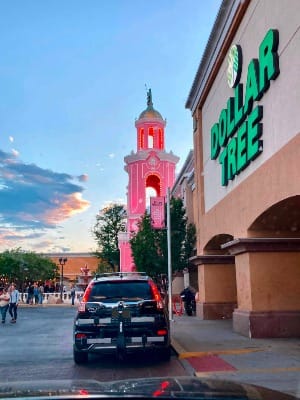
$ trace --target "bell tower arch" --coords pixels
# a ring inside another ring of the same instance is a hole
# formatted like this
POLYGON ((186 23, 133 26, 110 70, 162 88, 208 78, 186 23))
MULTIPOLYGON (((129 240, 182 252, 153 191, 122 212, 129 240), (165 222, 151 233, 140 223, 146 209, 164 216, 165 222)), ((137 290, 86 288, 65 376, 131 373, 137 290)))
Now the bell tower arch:
POLYGON ((154 109, 153 105, 151 88, 147 93, 147 107, 139 116, 135 122, 136 132, 136 151, 125 157, 125 170, 128 174, 129 179, 127 190, 127 230, 126 234, 119 238, 119 246, 121 255, 120 260, 120 269, 123 271, 132 271, 134 268, 129 241, 131 233, 137 231, 137 223, 145 212, 147 205, 147 189, 153 189, 157 196, 166 196, 168 187, 172 187, 175 180, 175 167, 180 159, 171 152, 167 153, 165 149, 165 130, 166 122, 158 111, 154 109))

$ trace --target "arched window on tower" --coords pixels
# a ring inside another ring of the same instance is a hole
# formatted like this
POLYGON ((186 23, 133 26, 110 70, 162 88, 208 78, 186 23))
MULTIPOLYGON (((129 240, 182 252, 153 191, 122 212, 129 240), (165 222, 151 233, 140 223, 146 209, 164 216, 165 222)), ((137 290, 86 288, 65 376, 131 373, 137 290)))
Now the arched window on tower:
POLYGON ((161 128, 159 128, 159 149, 164 149, 164 141, 163 132, 161 128))
POLYGON ((145 184, 145 188, 146 204, 147 211, 150 211, 150 201, 150 197, 161 196, 161 181, 160 177, 156 174, 152 174, 147 176, 145 184))
POLYGON ((141 128, 139 131, 139 138, 138 149, 143 149, 144 147, 144 128, 141 128))
POLYGON ((154 147, 154 132, 153 127, 150 127, 148 133, 148 147, 149 149, 154 147))

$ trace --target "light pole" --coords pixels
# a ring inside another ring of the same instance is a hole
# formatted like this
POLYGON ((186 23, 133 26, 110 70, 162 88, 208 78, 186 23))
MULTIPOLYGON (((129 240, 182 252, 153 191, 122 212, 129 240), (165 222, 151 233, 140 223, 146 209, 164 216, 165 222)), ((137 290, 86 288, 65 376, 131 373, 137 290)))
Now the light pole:
POLYGON ((61 278, 60 293, 60 297, 62 303, 63 301, 63 270, 65 263, 66 265, 67 259, 68 258, 61 258, 63 257, 59 258, 59 263, 61 267, 61 278))
POLYGON ((23 303, 24 301, 24 284, 25 272, 28 271, 27 265, 28 264, 23 261, 21 261, 21 265, 20 263, 22 273, 22 277, 21 288, 22 293, 21 297, 23 303))

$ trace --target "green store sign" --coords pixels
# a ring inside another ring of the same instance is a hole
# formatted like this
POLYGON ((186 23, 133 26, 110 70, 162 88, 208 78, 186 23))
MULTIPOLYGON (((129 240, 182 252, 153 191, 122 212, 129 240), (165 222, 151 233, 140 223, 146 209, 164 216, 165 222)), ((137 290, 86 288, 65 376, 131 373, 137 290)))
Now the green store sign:
POLYGON ((211 131, 211 160, 218 159, 222 169, 222 176, 221 181, 223 186, 227 186, 229 181, 234 179, 234 177, 247 167, 263 150, 262 131, 263 106, 259 105, 253 108, 254 102, 260 100, 269 88, 271 80, 275 80, 280 73, 279 66, 279 57, 277 52, 279 41, 279 35, 278 31, 274 29, 270 29, 265 36, 259 47, 259 58, 251 60, 248 66, 245 96, 243 90, 243 84, 239 82, 242 69, 242 54, 241 47, 237 45, 233 45, 229 51, 228 62, 227 78, 229 86, 234 88, 234 97, 230 97, 227 102, 227 107, 222 110, 219 117, 219 121, 212 126, 211 131))

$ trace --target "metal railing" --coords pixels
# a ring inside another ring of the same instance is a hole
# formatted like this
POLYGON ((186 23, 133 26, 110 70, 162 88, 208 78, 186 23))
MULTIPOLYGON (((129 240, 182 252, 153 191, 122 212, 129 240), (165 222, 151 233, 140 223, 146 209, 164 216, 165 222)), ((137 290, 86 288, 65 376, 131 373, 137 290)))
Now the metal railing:
MULTIPOLYGON (((50 292, 48 293, 43 293, 42 296, 42 301, 40 295, 39 298, 38 303, 35 302, 35 297, 31 295, 31 298, 28 303, 28 293, 20 293, 20 303, 23 304, 55 304, 59 302, 60 300, 61 293, 59 292, 50 292)), ((67 291, 62 293, 62 299, 64 303, 71 304, 72 300, 70 291, 67 291)), ((75 303, 78 303, 83 295, 83 291, 78 291, 80 292, 75 292, 75 303)))

